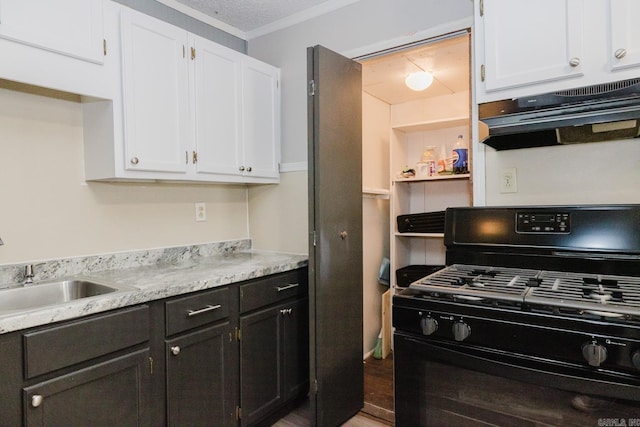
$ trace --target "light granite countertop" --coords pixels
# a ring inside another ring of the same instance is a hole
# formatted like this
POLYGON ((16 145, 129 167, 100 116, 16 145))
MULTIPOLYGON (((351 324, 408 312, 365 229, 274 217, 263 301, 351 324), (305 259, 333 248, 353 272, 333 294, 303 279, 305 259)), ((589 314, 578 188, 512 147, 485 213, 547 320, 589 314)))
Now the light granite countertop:
MULTIPOLYGON (((65 279, 81 277, 95 282, 130 287, 128 290, 77 300, 67 303, 26 311, 0 312, 0 334, 75 318, 101 312, 234 283, 299 268, 308 265, 307 255, 263 251, 248 249, 245 244, 230 249, 226 245, 223 251, 203 251, 201 247, 187 247, 176 257, 174 247, 168 259, 165 252, 159 257, 149 256, 149 252, 144 253, 145 262, 140 262, 140 252, 134 253, 133 257, 118 258, 118 262, 104 263, 105 257, 99 257, 102 262, 96 263, 96 257, 82 259, 82 267, 70 268, 80 262, 66 263, 65 268, 58 266, 58 276, 62 275, 65 279), (112 268, 88 268, 87 265, 107 265, 112 268), (122 259, 137 261, 132 263, 122 259)), ((51 273, 48 278, 56 278, 56 274, 51 273)), ((0 288, 0 299, 3 292, 0 288)))

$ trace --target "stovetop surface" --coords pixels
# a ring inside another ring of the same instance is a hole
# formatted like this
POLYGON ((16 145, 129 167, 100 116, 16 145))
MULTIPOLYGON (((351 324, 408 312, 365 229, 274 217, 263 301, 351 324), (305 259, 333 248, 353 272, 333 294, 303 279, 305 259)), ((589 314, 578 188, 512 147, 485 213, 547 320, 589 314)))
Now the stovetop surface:
POLYGON ((455 300, 473 304, 485 304, 489 303, 526 310, 547 310, 555 313, 568 312, 572 314, 590 314, 603 317, 640 317, 640 277, 566 272, 504 267, 454 264, 411 284, 405 294, 421 298, 455 300))

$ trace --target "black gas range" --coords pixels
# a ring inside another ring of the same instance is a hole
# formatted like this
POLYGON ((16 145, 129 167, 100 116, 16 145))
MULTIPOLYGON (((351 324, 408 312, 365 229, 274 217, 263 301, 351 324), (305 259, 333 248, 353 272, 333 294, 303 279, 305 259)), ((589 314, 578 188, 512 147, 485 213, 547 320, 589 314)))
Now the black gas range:
POLYGON ((393 310, 396 407, 396 425, 442 425, 468 419, 500 425, 585 425, 603 419, 616 419, 640 425, 640 205, 453 208, 447 210, 445 227, 446 267, 411 284, 393 297, 393 310), (541 393, 555 397, 550 401, 538 399, 541 393), (511 409, 502 406, 499 401, 512 402, 511 409))

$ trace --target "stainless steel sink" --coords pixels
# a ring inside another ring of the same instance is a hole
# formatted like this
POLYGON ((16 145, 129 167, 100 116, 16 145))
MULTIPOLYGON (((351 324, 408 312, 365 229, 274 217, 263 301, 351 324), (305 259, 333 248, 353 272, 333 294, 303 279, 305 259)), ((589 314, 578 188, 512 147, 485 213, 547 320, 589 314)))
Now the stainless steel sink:
POLYGON ((66 280, 49 283, 38 284, 22 287, 0 290, 0 315, 12 312, 31 310, 49 306, 59 305, 81 299, 103 295, 120 291, 131 290, 132 288, 97 283, 87 280, 78 279, 74 280, 66 280))

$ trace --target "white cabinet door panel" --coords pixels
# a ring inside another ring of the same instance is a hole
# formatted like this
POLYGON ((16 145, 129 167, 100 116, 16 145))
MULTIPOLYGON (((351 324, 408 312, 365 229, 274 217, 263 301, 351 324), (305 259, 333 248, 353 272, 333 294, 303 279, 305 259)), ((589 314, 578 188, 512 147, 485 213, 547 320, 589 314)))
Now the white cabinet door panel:
POLYGON ((611 69, 614 70, 640 66, 640 25, 638 25, 638 18, 640 18, 640 2, 636 0, 610 0, 610 11, 611 45, 608 53, 611 63, 611 69))
POLYGON ((67 55, 100 63, 103 62, 103 19, 102 0, 0 0, 0 37, 6 38, 67 55))
POLYGON ((187 168, 188 152, 192 135, 189 120, 189 95, 187 45, 187 32, 183 30, 142 14, 127 10, 123 14, 123 82, 125 149, 125 168, 132 170, 171 172, 185 172, 187 168))
POLYGON ((247 57, 243 69, 243 122, 244 158, 245 176, 267 178, 277 178, 279 174, 278 166, 279 160, 280 118, 279 75, 278 69, 247 57))
POLYGON ((241 140, 241 54, 209 41, 193 36, 193 43, 196 49, 195 69, 196 127, 196 143, 198 158, 196 165, 197 173, 211 173, 231 175, 241 175, 239 169, 242 157, 241 140))
POLYGON ((582 47, 583 5, 582 0, 540 0, 533 2, 526 0, 484 0, 484 10, 483 23, 485 38, 485 77, 484 88, 486 92, 546 81, 582 76, 582 47))

